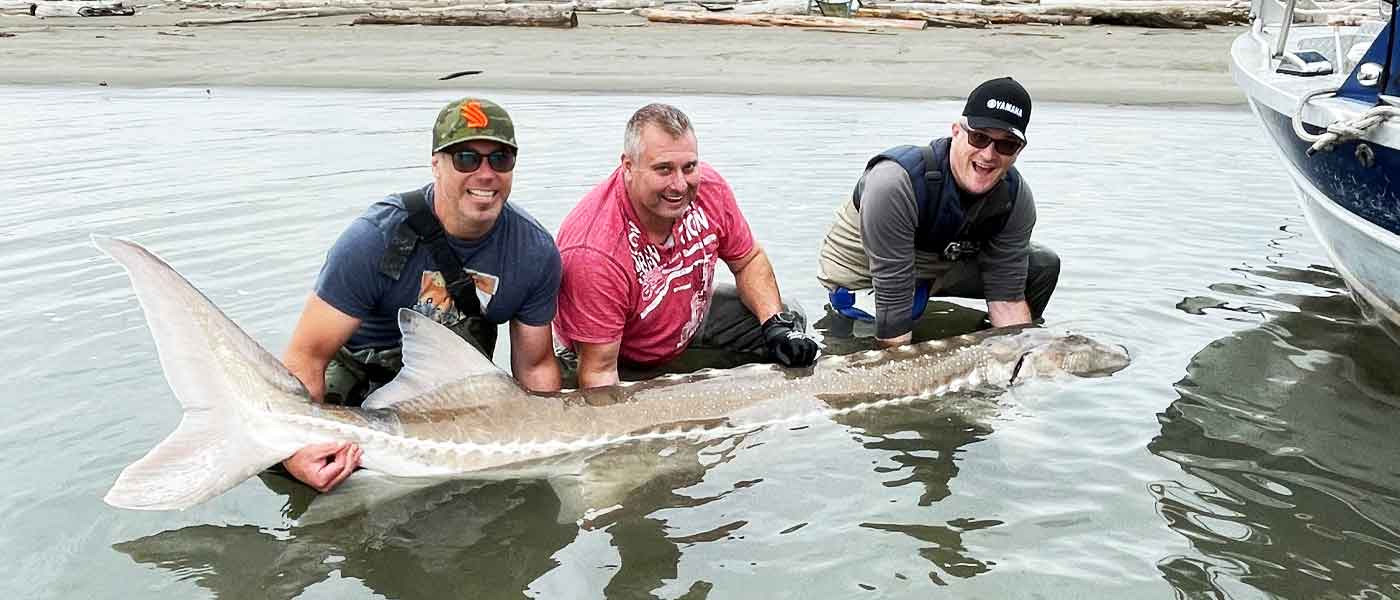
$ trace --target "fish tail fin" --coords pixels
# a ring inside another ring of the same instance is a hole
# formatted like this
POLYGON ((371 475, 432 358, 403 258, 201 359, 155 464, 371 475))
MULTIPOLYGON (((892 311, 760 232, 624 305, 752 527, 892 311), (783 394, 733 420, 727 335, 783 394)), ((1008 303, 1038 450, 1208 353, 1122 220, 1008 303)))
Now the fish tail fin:
POLYGON ((187 412, 175 431, 143 457, 124 469, 103 499, 107 504, 120 508, 142 510, 183 510, 219 495, 286 457, 286 453, 277 452, 257 446, 256 442, 229 425, 235 419, 228 419, 217 411, 187 412))
POLYGON ((259 416, 310 400, 299 380, 167 263, 134 242, 93 235, 94 245, 125 267, 151 330, 165 377, 185 412, 177 429, 141 459, 124 469, 105 498, 106 503, 120 508, 156 510, 185 509, 224 492, 296 451, 290 444, 259 432, 259 416))

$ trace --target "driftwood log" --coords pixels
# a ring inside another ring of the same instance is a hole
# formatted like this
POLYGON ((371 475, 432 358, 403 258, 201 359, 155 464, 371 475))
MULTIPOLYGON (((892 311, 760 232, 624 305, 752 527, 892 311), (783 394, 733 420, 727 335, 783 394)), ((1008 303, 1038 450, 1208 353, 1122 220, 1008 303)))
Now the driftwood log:
POLYGON ((850 34, 879 35, 883 35, 887 36, 898 35, 896 32, 884 31, 869 29, 854 29, 832 28, 818 27, 820 28, 804 28, 800 31, 815 32, 824 32, 850 34))
MULTIPOLYGON (((1025 5, 1040 4, 1042 0, 885 0, 877 3, 881 6, 893 8, 891 5, 902 5, 914 3, 925 4, 968 4, 991 5, 1025 5)), ((863 3, 863 6, 869 7, 873 7, 873 3, 863 3)), ((1222 0, 1211 0, 1218 2, 1222 0)))
POLYGON ((809 0, 763 0, 756 2, 749 2, 734 7, 733 14, 759 14, 782 15, 807 15, 814 5, 809 0))
MULTIPOLYGON (((627 10, 641 8, 650 8, 663 6, 668 3, 663 0, 578 0, 578 10, 585 11, 610 10, 627 10)), ((706 4, 722 4, 724 3, 706 0, 706 4)))
POLYGON ((963 0, 955 2, 942 2, 938 0, 898 1, 872 0, 862 0, 862 6, 868 8, 895 8, 921 10, 935 10, 948 8, 1000 12, 1040 12, 1066 9, 1073 10, 1089 9, 1120 10, 1158 10, 1178 8, 1206 10, 1247 11, 1250 6, 1246 3, 1235 1, 1209 0, 1132 0, 1128 1, 1106 0, 1102 1, 1056 0, 1046 0, 1038 4, 1018 5, 983 5, 973 0, 963 0))
POLYGON ((572 2, 564 3, 536 3, 508 4, 503 3, 481 4, 464 4, 404 9, 397 7, 375 10, 369 12, 378 13, 395 14, 396 11, 428 14, 457 13, 487 11, 502 12, 506 11, 560 13, 576 10, 576 4, 572 2))
POLYGON ((205 9, 228 9, 261 10, 335 8, 381 9, 438 7, 459 5, 463 4, 462 0, 250 0, 236 1, 183 2, 176 5, 183 7, 205 9))
POLYGON ((27 7, 27 14, 39 17, 91 17, 114 16, 133 16, 136 11, 135 7, 125 5, 120 1, 45 1, 30 2, 27 7))
POLYGON ((1248 23, 1248 6, 1234 4, 1194 2, 1172 3, 1147 0, 1139 2, 1105 2, 1094 4, 1079 4, 1059 3, 1051 5, 985 6, 966 3, 955 4, 913 3, 881 3, 875 10, 917 11, 921 15, 944 18, 979 18, 993 24, 1039 23, 1120 25, 1159 28, 1199 29, 1209 25, 1228 25, 1248 23))
POLYGON ((1092 24, 1117 25, 1162 28, 1198 29, 1208 25, 1225 25, 1248 24, 1248 6, 1233 7, 1185 6, 1137 7, 1128 2, 1101 6, 1089 5, 1041 6, 1042 14, 1089 17, 1092 24))
POLYGON ((264 22, 299 19, 364 14, 369 11, 363 9, 341 8, 305 8, 303 9, 281 9, 222 18, 192 19, 178 21, 174 24, 179 27, 193 27, 231 24, 264 22))
POLYGON ((532 27, 575 28, 578 24, 576 12, 572 7, 560 9, 537 5, 528 7, 512 6, 504 10, 481 10, 423 11, 399 11, 377 12, 358 17, 353 21, 353 25, 419 25, 442 26, 511 26, 532 27))
POLYGON ((359 9, 369 12, 400 10, 503 10, 516 6, 548 6, 556 8, 577 8, 578 2, 569 1, 553 2, 507 3, 496 0, 489 2, 472 2, 468 0, 243 0, 241 1, 184 3, 180 5, 195 8, 216 9, 279 10, 336 8, 359 9))
POLYGON ((1012 12, 983 12, 972 9, 950 9, 920 10, 889 8, 861 8, 854 13, 859 17, 907 19, 923 19, 931 26, 983 28, 989 25, 1038 24, 1087 26, 1091 24, 1091 18, 1082 16, 1046 15, 1012 12))
POLYGON ((855 11, 855 16, 863 18, 876 18, 910 20, 924 20, 929 26, 964 28, 985 28, 989 24, 988 20, 970 16, 942 15, 936 14, 932 11, 903 9, 899 8, 862 8, 855 11))
POLYGON ((765 27, 770 26, 839 28, 878 28, 920 30, 926 28, 927 22, 919 20, 847 18, 818 16, 743 14, 737 15, 718 13, 693 13, 653 9, 641 9, 637 14, 653 22, 692 24, 744 25, 765 27))
POLYGON ((1131 26, 1155 28, 1200 29, 1208 25, 1232 25, 1248 23, 1248 8, 1233 9, 1229 8, 1185 7, 1161 8, 1103 8, 1087 6, 1083 7, 1045 7, 1048 14, 1053 14, 1088 17, 1093 24, 1131 26))
POLYGON ((1132 8, 1155 9, 1181 7, 1204 8, 1249 8, 1249 2, 1245 0, 1106 0, 1085 2, 1081 0, 868 0, 862 0, 862 6, 871 8, 878 7, 927 9, 927 5, 1006 6, 1011 8, 1031 6, 1056 7, 1075 6, 1087 6, 1111 8, 1132 8))
MULTIPOLYGON (((507 0, 398 0, 188 0, 174 3, 172 5, 189 8, 267 10, 294 8, 366 8, 381 11, 452 7, 482 9, 504 4, 550 4, 556 6, 570 6, 579 11, 645 8, 674 4, 693 4, 693 0, 577 0, 554 2, 542 2, 538 0, 515 1, 507 0)), ((752 3, 733 0, 705 0, 705 4, 718 4, 735 5, 752 3)))

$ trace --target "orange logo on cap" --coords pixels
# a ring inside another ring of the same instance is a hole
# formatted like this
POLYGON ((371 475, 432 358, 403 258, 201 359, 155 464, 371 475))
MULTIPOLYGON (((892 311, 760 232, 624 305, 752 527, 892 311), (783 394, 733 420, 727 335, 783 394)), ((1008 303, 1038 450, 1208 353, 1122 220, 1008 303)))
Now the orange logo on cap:
POLYGON ((466 122, 467 126, 475 129, 486 128, 489 124, 489 119, 478 101, 473 100, 463 104, 460 109, 460 113, 462 117, 466 122))

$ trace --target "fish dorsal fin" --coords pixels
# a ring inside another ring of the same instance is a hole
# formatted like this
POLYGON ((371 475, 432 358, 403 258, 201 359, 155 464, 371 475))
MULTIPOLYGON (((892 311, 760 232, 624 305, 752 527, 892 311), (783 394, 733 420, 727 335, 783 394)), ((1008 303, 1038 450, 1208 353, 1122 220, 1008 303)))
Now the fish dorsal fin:
POLYGON ((398 314, 399 325, 402 333, 402 352, 403 368, 392 381, 369 395, 363 403, 363 407, 373 409, 386 408, 407 400, 419 397, 445 385, 479 377, 496 377, 508 380, 515 385, 513 380, 479 351, 448 328, 417 312, 407 308, 401 308, 398 314))

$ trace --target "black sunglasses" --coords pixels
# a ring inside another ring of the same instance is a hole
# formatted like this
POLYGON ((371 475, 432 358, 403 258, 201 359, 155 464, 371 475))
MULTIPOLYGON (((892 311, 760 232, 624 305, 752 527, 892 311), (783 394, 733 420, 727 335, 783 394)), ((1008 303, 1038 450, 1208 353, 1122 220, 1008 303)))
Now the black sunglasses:
POLYGON ((1018 140, 1010 139, 995 139, 988 135, 979 131, 969 129, 965 129, 968 138, 968 142, 974 147, 980 149, 984 149, 990 144, 994 144, 994 148, 997 153, 1004 156, 1013 156, 1025 145, 1018 140))
POLYGON ((453 166, 460 173, 473 173, 481 167, 484 158, 488 162, 493 170, 499 173, 506 173, 512 171, 515 165, 516 159, 515 153, 507 150, 497 150, 485 155, 472 150, 462 150, 451 153, 453 166))

